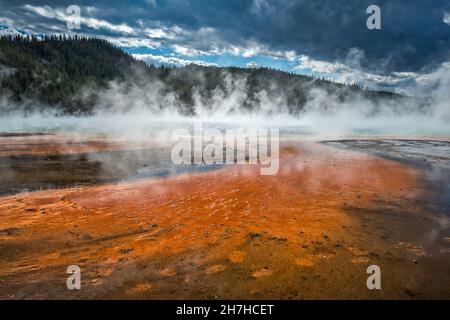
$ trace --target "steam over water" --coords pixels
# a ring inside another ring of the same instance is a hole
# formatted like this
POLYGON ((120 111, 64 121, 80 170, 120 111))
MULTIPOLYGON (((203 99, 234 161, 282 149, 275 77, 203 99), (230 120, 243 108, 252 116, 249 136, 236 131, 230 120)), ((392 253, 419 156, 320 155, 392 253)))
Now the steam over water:
POLYGON ((231 115, 222 115, 214 114, 206 116, 188 117, 176 113, 170 114, 156 114, 146 111, 113 114, 99 113, 95 115, 79 117, 73 116, 59 116, 44 114, 34 114, 29 116, 15 115, 0 117, 0 132, 27 132, 64 133, 88 135, 97 135, 126 138, 130 137, 159 139, 163 141, 170 138, 170 131, 179 128, 191 128, 194 122, 202 122, 206 125, 221 128, 278 128, 282 134, 287 133, 314 135, 332 137, 383 135, 402 136, 450 136, 450 128, 448 119, 418 112, 403 115, 383 114, 368 117, 353 109, 349 108, 330 114, 313 111, 297 116, 282 114, 269 115, 248 113, 231 115))
MULTIPOLYGON (((69 116, 29 101, 24 105, 16 105, 4 99, 0 100, 0 122, 0 132, 19 133, 49 133, 70 136, 73 141, 83 142, 87 137, 99 138, 131 145, 123 151, 100 153, 105 150, 96 150, 87 155, 82 155, 87 161, 75 156, 62 155, 55 159, 53 165, 42 157, 30 158, 3 158, 1 165, 5 177, 8 172, 11 181, 18 183, 14 190, 4 181, 3 192, 15 192, 24 188, 36 189, 68 184, 59 181, 60 176, 55 168, 72 163, 75 171, 68 171, 74 184, 80 184, 115 181, 144 177, 178 174, 191 170, 198 171, 204 168, 176 168, 170 161, 171 136, 174 130, 182 128, 192 131, 195 123, 202 122, 203 128, 214 127, 222 130, 230 128, 255 129, 260 128, 279 129, 282 139, 304 137, 314 140, 335 140, 347 137, 361 137, 384 136, 407 139, 421 137, 450 138, 449 75, 440 69, 428 76, 430 86, 415 88, 418 95, 430 98, 399 98, 374 101, 351 91, 344 102, 339 97, 313 86, 305 92, 306 102, 297 112, 290 112, 285 91, 276 89, 270 94, 265 90, 255 93, 257 98, 250 100, 253 105, 244 107, 249 100, 246 90, 246 78, 225 75, 225 88, 212 90, 211 97, 200 96, 193 87, 194 103, 191 116, 182 112, 181 101, 173 94, 167 92, 161 83, 141 81, 111 82, 107 88, 99 92, 100 101, 91 115, 69 116), (16 177, 21 174, 20 163, 26 167, 31 162, 44 175, 30 185, 29 181, 22 185, 16 177), (149 143, 157 151, 134 151, 148 149, 149 143), (51 176, 58 177, 52 183, 51 176)), ((391 149, 400 155, 406 154, 405 150, 391 149)), ((2 146, 2 151, 7 150, 8 146, 2 146)), ((412 147, 420 150, 420 144, 412 147)))
MULTIPOLYGON (((143 136, 154 135, 158 132, 191 125, 194 120, 223 128, 237 127, 248 128, 278 128, 282 132, 289 131, 334 137, 353 135, 403 135, 412 136, 425 135, 450 136, 450 63, 445 63, 435 71, 425 75, 417 83, 406 90, 407 96, 380 100, 365 97, 356 91, 348 90, 344 100, 338 95, 316 87, 312 81, 306 88, 296 88, 302 91, 306 98, 304 105, 295 107, 293 111, 288 98, 294 88, 280 88, 275 81, 269 89, 262 89, 254 94, 248 93, 248 79, 244 76, 235 76, 222 72, 224 88, 217 87, 206 94, 196 87, 192 87, 193 105, 188 107, 161 82, 136 75, 134 79, 121 82, 113 81, 106 88, 96 93, 99 98, 90 116, 62 116, 59 109, 41 105, 34 101, 24 101, 15 104, 4 97, 0 99, 0 132, 63 132, 120 136, 143 136), (187 108, 194 114, 189 117, 184 113, 187 108)), ((76 95, 80 99, 92 92, 93 88, 86 88, 76 95)), ((201 75, 194 72, 186 76, 202 79, 201 75)), ((200 81, 201 88, 208 85, 200 81)), ((157 138, 163 138, 167 133, 163 133, 157 138)))

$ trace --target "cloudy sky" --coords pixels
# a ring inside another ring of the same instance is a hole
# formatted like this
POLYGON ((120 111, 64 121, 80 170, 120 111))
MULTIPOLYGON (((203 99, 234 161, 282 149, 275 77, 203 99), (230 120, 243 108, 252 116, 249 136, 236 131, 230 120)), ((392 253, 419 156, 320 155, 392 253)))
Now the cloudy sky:
POLYGON ((450 71, 450 1, 446 0, 287 0, 283 1, 255 0, 144 0, 137 1, 123 0, 92 1, 80 0, 40 1, 0 0, 0 27, 4 30, 9 26, 33 33, 76 33, 86 35, 94 35, 105 38, 137 57, 150 63, 182 66, 191 63, 206 65, 253 67, 266 66, 302 74, 314 74, 344 82, 355 82, 372 87, 401 91, 422 81, 428 81, 437 72, 450 71), (381 7, 381 30, 369 30, 366 26, 367 15, 366 10, 371 3, 381 7), (81 10, 81 29, 71 30, 66 25, 71 18, 67 11, 69 5, 78 5, 81 10))

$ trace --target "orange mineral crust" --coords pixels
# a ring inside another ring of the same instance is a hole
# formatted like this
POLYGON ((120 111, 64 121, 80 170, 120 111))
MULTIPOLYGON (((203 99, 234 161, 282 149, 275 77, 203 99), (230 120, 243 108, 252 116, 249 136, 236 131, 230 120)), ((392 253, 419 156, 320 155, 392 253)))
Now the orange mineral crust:
POLYGON ((422 239, 440 222, 422 206, 420 200, 425 192, 419 172, 400 163, 341 150, 310 142, 282 142, 279 173, 273 176, 261 176, 258 166, 236 165, 205 173, 123 183, 18 194, 0 198, 0 299, 50 298, 55 299, 105 298, 148 299, 227 299, 392 298, 449 297, 449 255, 422 239), (367 266, 378 264, 383 272, 383 290, 367 290, 367 266), (69 291, 66 286, 68 265, 79 265, 82 275, 82 290, 69 291), (436 272, 442 272, 442 279, 435 278, 436 272))

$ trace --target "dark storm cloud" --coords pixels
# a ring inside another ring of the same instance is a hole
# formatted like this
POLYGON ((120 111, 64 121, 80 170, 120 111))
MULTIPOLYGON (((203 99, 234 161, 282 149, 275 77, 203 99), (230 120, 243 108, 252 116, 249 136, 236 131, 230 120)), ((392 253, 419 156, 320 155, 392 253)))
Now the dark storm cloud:
MULTIPOLYGON (((359 48, 364 54, 356 63, 364 69, 379 73, 389 73, 395 71, 418 71, 427 66, 435 66, 449 59, 450 49, 450 25, 444 22, 445 13, 450 13, 450 2, 446 0, 361 0, 357 1, 341 0, 303 0, 281 1, 255 0, 250 1, 234 0, 199 0, 93 1, 8 1, 0 0, 1 11, 0 15, 21 23, 38 24, 50 27, 58 22, 37 16, 23 10, 24 5, 42 6, 47 5, 52 8, 62 8, 68 5, 77 4, 83 8, 94 7, 93 16, 117 24, 125 24, 133 28, 138 28, 140 22, 169 26, 178 26, 186 30, 197 30, 201 28, 212 28, 216 31, 210 34, 214 39, 205 36, 200 39, 190 39, 189 46, 204 50, 213 40, 236 45, 241 45, 250 41, 261 44, 272 50, 294 50, 299 54, 304 54, 318 60, 352 62, 348 55, 352 48, 359 48), (382 29, 370 31, 366 27, 366 9, 371 3, 381 6, 382 20, 382 29)), ((110 35, 112 30, 96 30, 110 35)))

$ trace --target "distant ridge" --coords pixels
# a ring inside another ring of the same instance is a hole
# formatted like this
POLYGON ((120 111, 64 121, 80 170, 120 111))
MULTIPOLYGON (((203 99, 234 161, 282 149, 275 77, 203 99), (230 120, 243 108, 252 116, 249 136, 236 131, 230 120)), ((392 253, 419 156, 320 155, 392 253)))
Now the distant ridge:
POLYGON ((244 90, 245 97, 241 98, 236 108, 251 109, 259 107, 262 91, 269 97, 279 97, 284 100, 289 112, 293 114, 301 112, 312 89, 321 89, 340 101, 344 101, 356 95, 377 103, 402 97, 394 93, 365 90, 355 85, 346 85, 266 68, 208 67, 193 65, 180 68, 170 67, 156 67, 135 59, 121 49, 102 39, 75 36, 55 35, 50 36, 29 34, 10 26, 0 25, 0 52, 0 99, 0 112, 9 112, 13 106, 22 105, 26 111, 33 111, 45 108, 51 108, 63 114, 91 114, 99 102, 98 92, 108 88, 111 81, 123 83, 141 81, 140 85, 162 84, 163 88, 159 89, 160 94, 172 94, 178 102, 177 107, 182 114, 195 114, 195 103, 200 99, 206 106, 219 89, 225 96, 231 93, 227 85, 228 77, 245 79, 245 88, 237 88, 244 90), (91 89, 87 95, 81 92, 87 88, 91 89))

